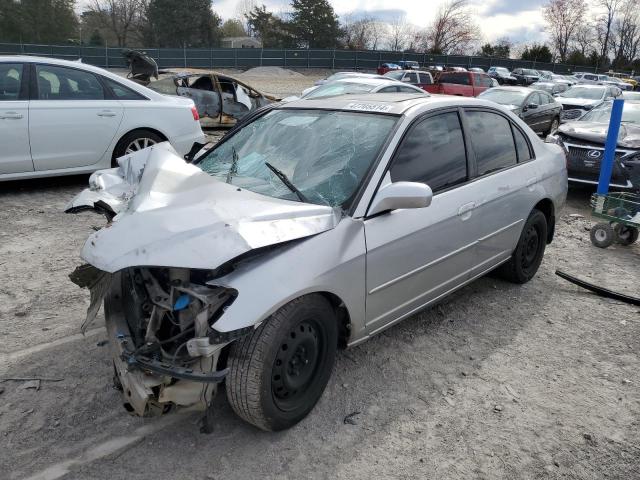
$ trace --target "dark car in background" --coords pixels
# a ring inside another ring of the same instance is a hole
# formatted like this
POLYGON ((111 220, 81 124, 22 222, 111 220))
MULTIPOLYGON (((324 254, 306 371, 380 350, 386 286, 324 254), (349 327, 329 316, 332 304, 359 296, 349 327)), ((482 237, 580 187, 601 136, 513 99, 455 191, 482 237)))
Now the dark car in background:
POLYGON ((553 132, 559 127, 560 117, 562 107, 553 97, 546 92, 524 87, 515 87, 503 86, 489 89, 483 92, 477 97, 485 100, 489 100, 502 105, 506 107, 525 121, 529 127, 537 133, 548 134, 553 132))
POLYGON ((389 78, 413 85, 426 90, 425 87, 434 83, 431 73, 425 71, 413 70, 402 70, 398 71, 392 71, 388 72, 383 76, 389 78))
POLYGON ((517 85, 518 81, 515 77, 511 75, 508 69, 503 67, 495 67, 491 66, 487 72, 489 76, 497 80, 500 85, 517 85))
POLYGON ((609 85, 597 85, 579 84, 556 96, 557 101, 563 105, 562 121, 568 121, 580 118, 585 112, 590 110, 605 100, 614 99, 621 95, 621 91, 617 87, 609 85))
POLYGON ((527 86, 538 81, 540 77, 540 73, 536 70, 523 68, 516 68, 511 72, 511 76, 515 77, 517 81, 518 85, 527 86))
POLYGON ((416 61, 401 60, 401 61, 394 62, 404 70, 419 70, 420 66, 418 62, 416 61))
MULTIPOLYGON (((578 120, 563 124, 551 138, 565 148, 567 159, 569 181, 579 183, 598 184, 601 162, 604 156, 604 149, 611 113, 613 101, 606 101, 585 114, 578 120)), ((615 154, 615 160, 610 185, 616 188, 640 188, 640 102, 629 100, 624 103, 622 119, 615 154)))

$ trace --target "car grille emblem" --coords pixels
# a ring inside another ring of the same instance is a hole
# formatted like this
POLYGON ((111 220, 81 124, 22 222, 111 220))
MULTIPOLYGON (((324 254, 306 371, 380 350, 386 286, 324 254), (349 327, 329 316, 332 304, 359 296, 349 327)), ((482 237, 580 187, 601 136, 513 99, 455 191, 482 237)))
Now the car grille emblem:
POLYGON ((589 150, 587 153, 588 157, 595 159, 600 158, 601 154, 602 153, 598 150, 589 150))

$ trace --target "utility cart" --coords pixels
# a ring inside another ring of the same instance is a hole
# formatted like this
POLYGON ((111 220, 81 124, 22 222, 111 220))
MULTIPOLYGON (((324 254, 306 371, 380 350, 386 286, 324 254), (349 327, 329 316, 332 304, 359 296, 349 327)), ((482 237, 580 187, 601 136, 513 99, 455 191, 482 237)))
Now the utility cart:
POLYGON ((593 194, 591 198, 592 215, 605 221, 594 225, 591 229, 590 237, 593 244, 601 248, 606 248, 615 242, 625 245, 630 245, 638 240, 640 225, 640 194, 624 192, 616 192, 604 194, 593 194))

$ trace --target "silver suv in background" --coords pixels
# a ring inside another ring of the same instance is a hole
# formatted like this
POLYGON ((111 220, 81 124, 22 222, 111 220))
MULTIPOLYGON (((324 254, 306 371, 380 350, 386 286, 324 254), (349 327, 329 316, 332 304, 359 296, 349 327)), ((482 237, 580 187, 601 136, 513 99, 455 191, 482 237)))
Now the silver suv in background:
POLYGON ((542 142, 522 120, 495 103, 464 97, 380 93, 294 101, 267 107, 189 164, 161 144, 121 159, 120 168, 95 173, 90 181, 92 188, 78 195, 68 208, 72 211, 94 207, 114 217, 108 227, 91 234, 81 253, 88 263, 72 275, 77 284, 92 288, 89 323, 104 299, 110 349, 126 408, 139 415, 162 414, 177 405, 206 410, 220 382, 225 382, 228 401, 240 417, 263 430, 281 430, 292 426, 312 411, 331 375, 337 348, 356 345, 497 268, 505 279, 520 284, 531 281, 541 264, 546 245, 552 241, 556 217, 566 198, 567 182, 565 154, 559 145, 542 142))

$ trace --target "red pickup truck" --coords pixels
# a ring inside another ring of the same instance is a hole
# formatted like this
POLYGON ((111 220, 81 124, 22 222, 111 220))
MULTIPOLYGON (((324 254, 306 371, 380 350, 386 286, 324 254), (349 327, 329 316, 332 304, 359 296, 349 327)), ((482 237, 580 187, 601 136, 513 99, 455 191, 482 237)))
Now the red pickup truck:
POLYGON ((483 73, 467 72, 458 72, 452 71, 450 72, 444 72, 440 73, 433 85, 428 85, 422 88, 428 92, 434 94, 444 94, 474 97, 487 89, 492 87, 493 83, 491 77, 483 73))

